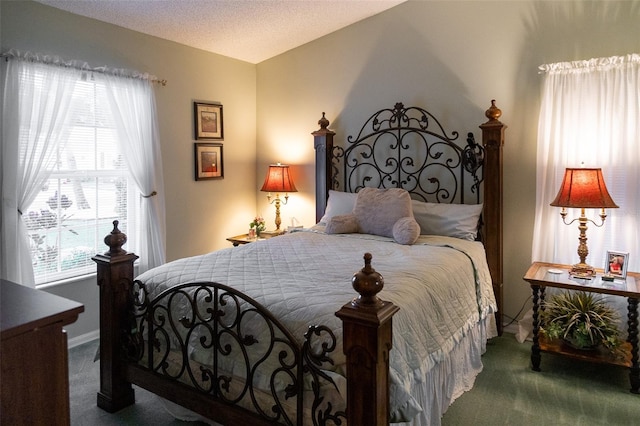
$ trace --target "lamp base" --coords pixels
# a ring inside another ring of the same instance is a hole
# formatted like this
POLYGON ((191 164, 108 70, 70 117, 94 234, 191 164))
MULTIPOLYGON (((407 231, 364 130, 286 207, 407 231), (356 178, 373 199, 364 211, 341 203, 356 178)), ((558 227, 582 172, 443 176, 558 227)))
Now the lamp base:
POLYGON ((595 277, 596 273, 595 268, 585 263, 580 263, 572 265, 569 275, 578 278, 587 278, 587 279, 595 277))

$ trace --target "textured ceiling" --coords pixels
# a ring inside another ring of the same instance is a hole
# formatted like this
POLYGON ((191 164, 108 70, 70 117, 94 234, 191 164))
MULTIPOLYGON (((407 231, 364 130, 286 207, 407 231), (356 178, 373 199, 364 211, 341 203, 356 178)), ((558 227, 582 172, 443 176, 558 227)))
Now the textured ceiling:
POLYGON ((390 8, 407 0, 35 0, 40 3, 77 14, 197 48, 253 63, 260 62, 390 8))

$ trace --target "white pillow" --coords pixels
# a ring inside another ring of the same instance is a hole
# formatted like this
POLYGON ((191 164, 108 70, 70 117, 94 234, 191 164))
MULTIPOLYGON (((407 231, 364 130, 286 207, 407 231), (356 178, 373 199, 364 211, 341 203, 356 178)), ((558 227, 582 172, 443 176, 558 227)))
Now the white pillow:
POLYGON ((472 241, 476 239, 479 218, 483 208, 483 204, 471 205, 461 204, 431 203, 412 200, 412 206, 414 217, 420 226, 422 235, 437 235, 454 237, 472 241))
POLYGON ((351 193, 329 190, 329 195, 324 215, 320 220, 319 224, 323 225, 327 225, 329 221, 333 216, 339 215, 352 214, 357 198, 357 193, 351 193))

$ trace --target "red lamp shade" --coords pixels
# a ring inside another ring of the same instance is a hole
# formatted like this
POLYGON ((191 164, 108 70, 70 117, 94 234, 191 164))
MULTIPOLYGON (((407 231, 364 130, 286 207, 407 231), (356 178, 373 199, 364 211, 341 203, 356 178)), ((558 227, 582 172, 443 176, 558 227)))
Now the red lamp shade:
POLYGON ((581 208, 618 208, 608 192, 603 177, 601 168, 567 168, 564 177, 561 187, 556 197, 550 205, 558 207, 581 208))
POLYGON ((298 192, 297 191, 289 173, 289 166, 287 165, 275 164, 277 165, 270 165, 263 185, 260 191, 279 193, 298 192))

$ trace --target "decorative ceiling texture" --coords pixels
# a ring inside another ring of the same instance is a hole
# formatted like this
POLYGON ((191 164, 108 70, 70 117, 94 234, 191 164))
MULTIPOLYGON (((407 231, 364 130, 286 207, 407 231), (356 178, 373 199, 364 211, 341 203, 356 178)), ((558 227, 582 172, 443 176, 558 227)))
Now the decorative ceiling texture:
POLYGON ((407 0, 35 0, 40 3, 73 13, 113 24, 136 31, 251 63, 258 63, 402 3, 407 0))

